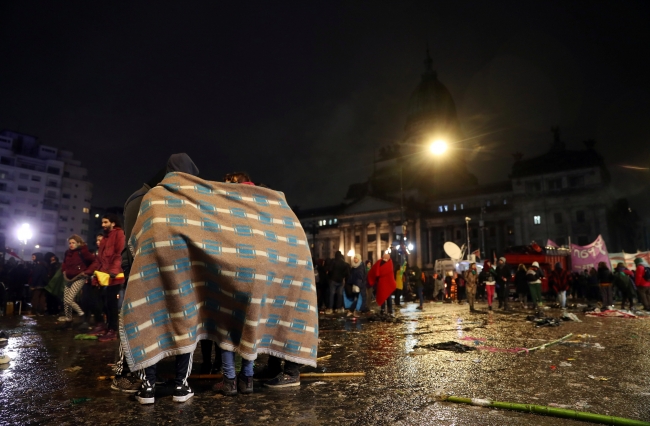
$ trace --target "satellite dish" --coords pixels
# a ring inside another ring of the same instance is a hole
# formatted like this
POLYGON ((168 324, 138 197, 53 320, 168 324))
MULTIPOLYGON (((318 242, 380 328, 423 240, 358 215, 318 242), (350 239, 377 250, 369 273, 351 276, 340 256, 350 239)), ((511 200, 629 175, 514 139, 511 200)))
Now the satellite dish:
POLYGON ((462 257, 462 252, 461 250, 455 243, 451 242, 445 242, 443 248, 444 250, 447 255, 452 259, 461 259, 462 257))

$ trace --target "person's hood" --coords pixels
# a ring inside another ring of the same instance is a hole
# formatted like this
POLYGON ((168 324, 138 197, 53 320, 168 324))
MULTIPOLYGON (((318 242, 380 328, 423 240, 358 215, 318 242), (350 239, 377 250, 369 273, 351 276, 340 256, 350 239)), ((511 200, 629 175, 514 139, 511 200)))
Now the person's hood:
POLYGON ((352 267, 355 268, 359 267, 361 265, 362 261, 359 257, 358 259, 355 255, 355 257, 353 257, 351 264, 352 267))
POLYGON ((561 270, 562 268, 562 266, 560 262, 557 262, 555 265, 555 269, 557 270, 561 270))
POLYGON ((486 260, 487 261, 484 261, 483 269, 484 269, 488 270, 491 266, 490 267, 490 262, 486 260))
MULTIPOLYGON (((55 257, 56 259, 56 255, 54 253, 50 252, 46 252, 44 256, 44 260, 49 264, 51 260, 52 257, 55 257)), ((58 257, 57 260, 58 262, 58 257)))
POLYGON ((500 261, 505 264, 506 262, 507 264, 506 259, 505 257, 504 257, 500 257, 499 260, 500 261))
POLYGON ((43 253, 41 252, 35 252, 37 253, 32 253, 32 256, 35 256, 35 260, 39 262, 42 262, 44 258, 43 253))
POLYGON ((186 153, 178 153, 170 156, 167 163, 166 173, 175 172, 180 172, 189 174, 195 176, 199 176, 199 170, 198 168, 191 159, 186 153))
POLYGON ((535 260, 532 264, 533 267, 535 267, 539 268, 539 263, 536 261, 535 260))

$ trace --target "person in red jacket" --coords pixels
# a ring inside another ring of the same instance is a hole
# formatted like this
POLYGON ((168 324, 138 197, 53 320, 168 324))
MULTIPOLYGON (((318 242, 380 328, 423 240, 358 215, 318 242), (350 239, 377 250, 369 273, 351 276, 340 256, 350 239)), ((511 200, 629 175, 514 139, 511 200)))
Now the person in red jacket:
POLYGON ((636 258, 634 261, 636 268, 634 279, 635 284, 637 289, 639 300, 643 305, 643 309, 646 311, 650 311, 650 281, 645 279, 645 270, 648 266, 642 258, 636 258))
POLYGON ((550 282, 553 288, 557 295, 557 299, 562 309, 566 309, 566 292, 569 287, 568 275, 567 271, 563 269, 561 263, 557 262, 554 269, 550 275, 550 282))
POLYGON ((77 294, 81 289, 86 281, 87 277, 85 271, 88 266, 93 263, 95 259, 95 255, 90 252, 84 240, 76 234, 69 237, 68 242, 69 248, 66 252, 61 268, 65 282, 64 295, 64 310, 65 316, 58 318, 61 322, 72 322, 72 311, 74 310, 81 319, 84 315, 84 312, 74 300, 77 294))
POLYGON ((122 284, 124 284, 124 275, 121 265, 122 259, 121 254, 125 245, 125 236, 121 226, 120 220, 116 214, 112 213, 106 213, 102 218, 102 227, 104 231, 104 238, 101 240, 98 252, 94 262, 84 271, 88 275, 93 275, 93 285, 102 285, 96 272, 100 272, 109 275, 108 284, 104 289, 104 301, 107 318, 107 327, 105 332, 97 334, 101 342, 116 340, 118 327, 118 295, 122 284))
POLYGON ((388 310, 388 314, 392 316, 393 314, 393 309, 391 296, 396 288, 396 283, 393 268, 393 264, 389 254, 385 253, 382 258, 375 263, 370 270, 367 277, 368 284, 372 287, 376 286, 376 298, 377 304, 381 306, 381 312, 383 315, 386 311, 386 303, 388 310))

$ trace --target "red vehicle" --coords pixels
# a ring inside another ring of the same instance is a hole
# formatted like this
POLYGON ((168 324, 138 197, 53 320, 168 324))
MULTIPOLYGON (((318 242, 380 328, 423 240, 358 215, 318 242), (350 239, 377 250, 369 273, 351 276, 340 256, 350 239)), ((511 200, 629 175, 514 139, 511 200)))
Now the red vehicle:
MULTIPOLYGON (((513 278, 511 282, 514 282, 514 276, 519 264, 524 264, 527 268, 531 267, 533 262, 538 262, 545 276, 542 280, 542 294, 548 292, 548 278, 556 263, 560 263, 565 270, 570 271, 570 250, 557 249, 559 250, 547 250, 546 252, 520 253, 506 253, 504 256, 508 265, 512 268, 513 278)), ((511 292, 513 290, 511 285, 511 292)))

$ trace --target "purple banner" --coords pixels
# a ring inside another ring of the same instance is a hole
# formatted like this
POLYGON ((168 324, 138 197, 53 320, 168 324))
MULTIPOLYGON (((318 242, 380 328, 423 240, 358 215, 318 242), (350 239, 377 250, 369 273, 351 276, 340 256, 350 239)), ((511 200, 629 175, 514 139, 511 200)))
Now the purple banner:
POLYGON ((597 268, 600 261, 605 262, 607 266, 611 269, 608 252, 604 240, 600 234, 597 239, 592 243, 586 246, 582 246, 571 244, 571 252, 572 270, 575 272, 581 272, 586 269, 597 268))

